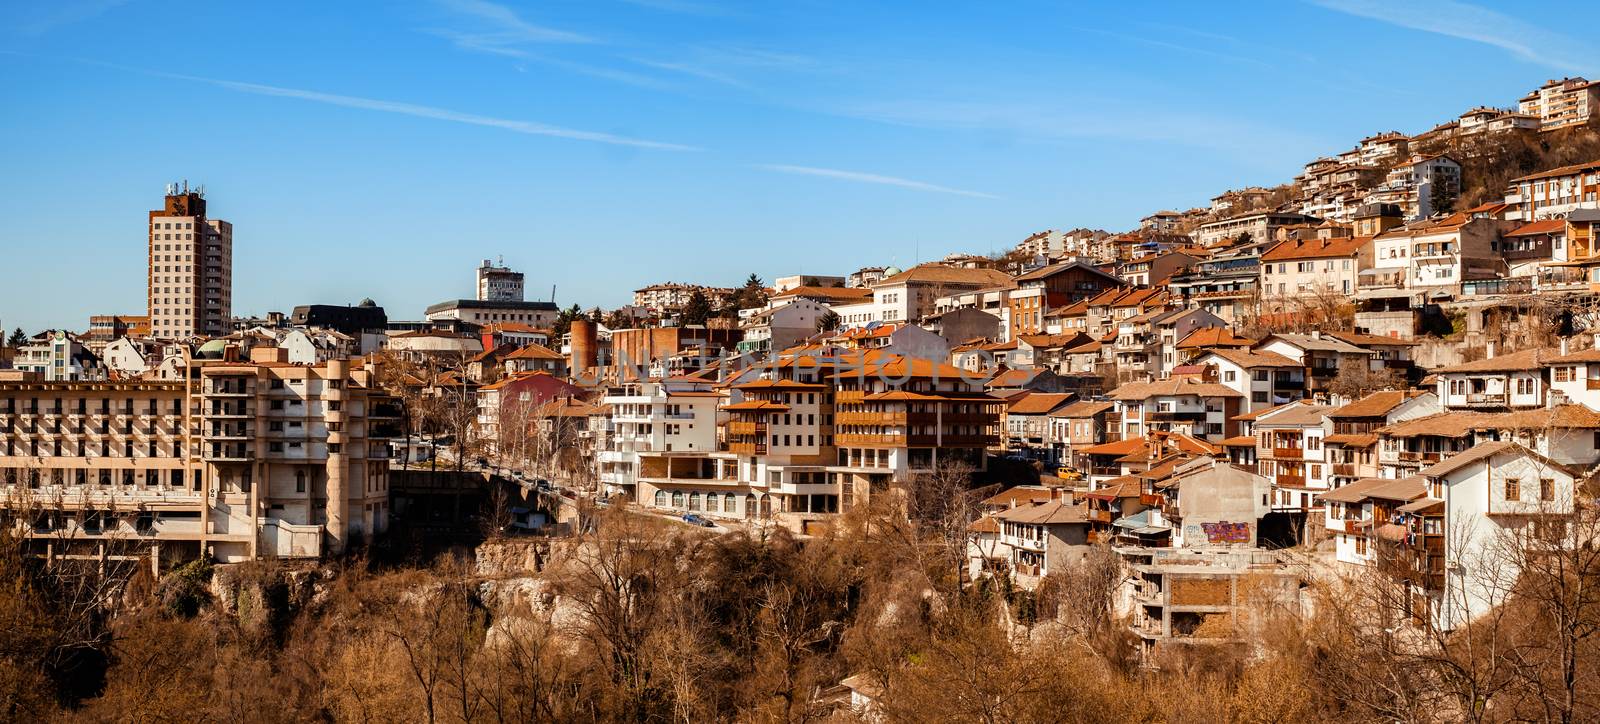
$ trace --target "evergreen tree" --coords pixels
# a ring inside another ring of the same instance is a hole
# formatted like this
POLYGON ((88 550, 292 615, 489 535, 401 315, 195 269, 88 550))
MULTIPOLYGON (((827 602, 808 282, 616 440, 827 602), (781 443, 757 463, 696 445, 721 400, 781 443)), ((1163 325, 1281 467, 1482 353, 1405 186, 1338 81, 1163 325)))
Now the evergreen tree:
POLYGON ((744 284, 736 293, 734 297, 734 309, 747 309, 763 307, 768 303, 768 294, 764 282, 758 275, 751 273, 744 284))
POLYGON ((1447 184, 1436 182, 1431 184, 1430 197, 1430 206, 1434 214, 1448 214, 1453 212, 1458 194, 1454 192, 1447 184))
POLYGON ((697 289, 691 295, 680 315, 681 324, 685 326, 692 325, 703 325, 713 316, 714 312, 710 301, 703 291, 697 289))
POLYGON ((840 316, 830 309, 817 319, 817 332, 826 332, 834 330, 838 328, 841 322, 840 316))
POLYGON ((585 317, 585 315, 578 304, 574 304, 569 308, 560 310, 556 319, 552 326, 553 338, 558 339, 565 335, 570 329, 571 322, 585 317))
POLYGON ((17 327, 12 333, 8 341, 8 347, 17 348, 28 343, 28 338, 21 327, 17 327))

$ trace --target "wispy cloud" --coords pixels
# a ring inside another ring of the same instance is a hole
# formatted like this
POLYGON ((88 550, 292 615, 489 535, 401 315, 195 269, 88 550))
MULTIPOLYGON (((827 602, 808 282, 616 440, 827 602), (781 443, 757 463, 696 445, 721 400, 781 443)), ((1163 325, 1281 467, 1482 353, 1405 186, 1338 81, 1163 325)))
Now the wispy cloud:
POLYGON ((891 186, 921 191, 956 195, 986 199, 998 199, 999 197, 985 193, 948 187, 909 179, 883 175, 817 167, 777 164, 764 164, 757 167, 767 170, 782 173, 830 178, 855 182, 891 186))
POLYGON ((704 150, 693 146, 635 138, 607 133, 574 129, 535 122, 478 115, 429 106, 236 81, 124 68, 153 75, 205 83, 230 90, 251 94, 295 99, 344 107, 418 117, 464 124, 497 128, 524 134, 658 150, 683 151, 704 150))
POLYGON ((420 105, 242 82, 191 77, 190 79, 201 81, 232 90, 253 94, 297 99, 351 108, 398 114, 465 124, 498 128, 519 133, 649 149, 683 151, 702 150, 691 146, 633 138, 606 133, 573 129, 533 122, 485 116, 420 105))
POLYGON ((1389 2, 1381 0, 1310 0, 1313 4, 1335 11, 1413 29, 1481 43, 1500 48, 1523 60, 1568 72, 1592 72, 1600 62, 1600 49, 1588 42, 1543 29, 1511 16, 1486 8, 1453 0, 1421 0, 1413 2, 1389 2))
POLYGON ((663 60, 637 56, 627 58, 630 62, 649 68, 744 89, 750 89, 758 84, 746 79, 751 76, 773 73, 813 72, 823 68, 813 57, 754 48, 704 45, 690 47, 680 52, 683 57, 663 60))
POLYGON ((526 57, 528 45, 558 43, 567 44, 596 42, 593 38, 583 34, 541 26, 525 20, 509 7, 484 0, 437 0, 439 5, 454 13, 474 22, 480 28, 468 31, 453 29, 436 29, 429 32, 449 40, 463 50, 515 57, 526 57))
POLYGON ((56 28, 92 19, 118 6, 125 4, 130 0, 63 0, 58 2, 29 4, 37 15, 18 24, 16 28, 21 34, 35 36, 42 35, 56 28))

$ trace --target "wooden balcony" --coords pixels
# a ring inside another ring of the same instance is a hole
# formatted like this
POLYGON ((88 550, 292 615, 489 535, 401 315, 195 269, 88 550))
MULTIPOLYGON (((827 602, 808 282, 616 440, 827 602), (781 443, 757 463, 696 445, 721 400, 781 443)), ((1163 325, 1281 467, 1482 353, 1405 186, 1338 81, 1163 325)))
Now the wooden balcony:
POLYGON ((865 425, 904 426, 907 422, 907 415, 903 412, 840 412, 835 415, 835 425, 865 425))
POLYGON ((1105 510, 1088 510, 1086 516, 1089 521, 1104 523, 1110 524, 1113 520, 1112 512, 1105 510))
POLYGON ((835 435, 836 446, 906 446, 906 436, 895 434, 858 434, 841 432, 835 435))
POLYGON ((1357 477, 1356 464, 1346 463, 1337 463, 1332 466, 1332 473, 1334 476, 1347 477, 1357 477))
POLYGON ((1285 487, 1296 487, 1294 488, 1304 487, 1305 483, 1305 476, 1287 475, 1279 475, 1276 479, 1276 484, 1285 487))
POLYGON ((1303 458, 1304 453, 1304 449, 1299 447, 1274 447, 1272 450, 1272 458, 1280 460, 1299 460, 1303 458))
POLYGON ((1425 463, 1433 463, 1438 462, 1443 459, 1443 453, 1439 452, 1405 451, 1399 452, 1399 458, 1402 462, 1425 463))
POLYGON ((1586 378, 1586 390, 1600 390, 1600 378, 1586 378))
POLYGON ((1359 534, 1363 532, 1364 528, 1363 521, 1359 519, 1345 519, 1343 522, 1343 529, 1346 534, 1359 534))
POLYGON ((1466 395, 1465 406, 1472 407, 1495 407, 1504 406, 1508 400, 1504 393, 1470 393, 1466 395))
POLYGON ((1165 499, 1164 495, 1156 493, 1141 493, 1139 497, 1140 503, 1143 505, 1152 507, 1162 505, 1165 499))

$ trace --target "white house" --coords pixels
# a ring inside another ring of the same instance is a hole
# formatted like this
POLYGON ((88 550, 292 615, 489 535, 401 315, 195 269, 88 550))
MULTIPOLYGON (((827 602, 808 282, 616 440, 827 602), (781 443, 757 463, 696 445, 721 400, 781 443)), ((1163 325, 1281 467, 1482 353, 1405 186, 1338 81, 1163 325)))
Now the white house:
POLYGON ((1420 471, 1428 485, 1429 497, 1440 502, 1441 515, 1431 532, 1426 527, 1426 517, 1408 523, 1408 543, 1415 538, 1424 546, 1430 535, 1442 542, 1443 552, 1438 568, 1424 567, 1424 573, 1439 572, 1441 586, 1431 586, 1432 576, 1424 576, 1422 588, 1431 603, 1434 625, 1446 630, 1456 629, 1504 601, 1521 570, 1513 550, 1537 542, 1568 544, 1563 523, 1573 512, 1576 476, 1574 470, 1513 442, 1484 443, 1420 471))

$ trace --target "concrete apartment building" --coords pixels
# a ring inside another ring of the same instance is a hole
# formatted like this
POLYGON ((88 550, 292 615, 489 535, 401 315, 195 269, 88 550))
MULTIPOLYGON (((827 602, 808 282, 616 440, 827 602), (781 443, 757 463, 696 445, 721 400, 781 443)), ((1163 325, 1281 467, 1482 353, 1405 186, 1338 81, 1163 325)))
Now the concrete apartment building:
POLYGON ((232 225, 226 221, 208 218, 203 189, 190 190, 185 182, 181 188, 176 183, 168 186, 163 208, 149 212, 148 245, 148 313, 151 335, 166 339, 221 336, 230 332, 232 264, 232 225))
POLYGON ((645 308, 657 313, 674 312, 683 309, 696 291, 704 294, 713 307, 723 306, 733 295, 735 290, 723 287, 715 287, 670 282, 643 287, 633 292, 634 306, 645 308))
POLYGON ((387 528, 388 451, 384 440, 395 433, 400 415, 398 404, 377 389, 374 367, 339 359, 315 366, 286 364, 270 349, 257 350, 256 361, 239 360, 237 349, 215 341, 204 346, 184 368, 185 380, 45 381, 34 378, 0 382, 0 507, 18 530, 49 556, 124 554, 129 547, 162 558, 191 559, 201 556, 224 563, 267 557, 313 557, 339 552, 387 528))
POLYGON ((1192 235, 1196 243, 1205 248, 1232 243, 1243 235, 1248 235, 1249 241, 1258 242, 1277 238, 1277 228, 1316 223, 1321 220, 1301 213, 1277 212, 1260 212, 1246 214, 1204 224, 1196 228, 1192 235))
POLYGON ((1529 221, 1564 216, 1575 209, 1600 209, 1600 160, 1571 165, 1513 179, 1504 198, 1505 203, 1514 207, 1505 214, 1507 219, 1529 221))
POLYGON ((906 322, 915 323, 938 311, 937 299, 980 290, 1014 288, 1016 284, 1009 275, 994 269, 958 267, 931 261, 903 271, 893 267, 885 268, 883 278, 868 285, 874 293, 871 301, 833 307, 844 325, 858 326, 876 322, 893 323, 906 322))
POLYGON ((1570 77, 1557 80, 1551 79, 1519 100, 1519 113, 1540 118, 1540 131, 1549 131, 1585 124, 1600 108, 1600 82, 1590 81, 1582 77, 1570 77))
POLYGON ((503 260, 498 264, 491 264, 490 260, 484 259, 476 271, 477 283, 477 301, 514 302, 524 302, 524 274, 513 270, 503 264, 503 260))
POLYGON ((597 453, 600 483, 608 494, 622 493, 636 500, 647 500, 654 494, 653 489, 639 490, 637 486, 642 472, 642 457, 650 453, 666 455, 717 451, 717 405, 721 395, 704 383, 673 381, 639 381, 619 384, 609 389, 601 405, 610 410, 612 427, 606 448, 597 453))
POLYGON ((557 318, 559 311, 555 302, 537 301, 487 301, 460 299, 437 303, 426 308, 425 316, 428 321, 452 320, 481 326, 498 323, 513 322, 541 328, 548 328, 557 318))

